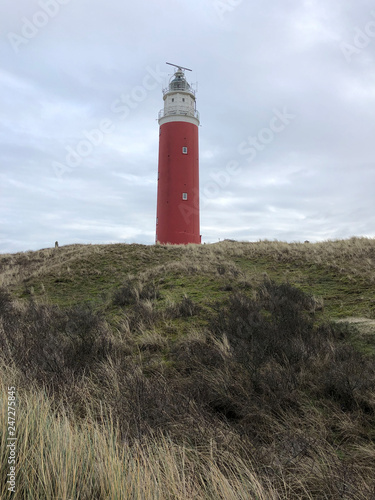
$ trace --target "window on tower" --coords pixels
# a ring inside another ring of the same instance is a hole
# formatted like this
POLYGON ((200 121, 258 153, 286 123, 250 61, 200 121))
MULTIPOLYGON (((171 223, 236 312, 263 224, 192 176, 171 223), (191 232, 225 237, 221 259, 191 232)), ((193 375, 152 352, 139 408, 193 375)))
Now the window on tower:
POLYGON ((187 151, 187 147, 183 147, 182 149, 182 153, 185 154, 187 154, 188 150, 187 151))
POLYGON ((187 193, 182 193, 182 198, 185 202, 187 199, 187 193))

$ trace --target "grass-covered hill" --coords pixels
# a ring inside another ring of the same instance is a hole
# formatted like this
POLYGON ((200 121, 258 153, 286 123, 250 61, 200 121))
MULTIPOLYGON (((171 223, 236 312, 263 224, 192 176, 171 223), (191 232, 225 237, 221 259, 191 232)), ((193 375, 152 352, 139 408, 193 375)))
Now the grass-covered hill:
POLYGON ((211 245, 163 246, 124 245, 78 245, 0 256, 0 319, 1 441, 0 498, 8 498, 7 387, 15 386, 17 401, 16 423, 17 437, 16 499, 359 499, 375 499, 375 239, 353 238, 349 240, 309 244, 273 242, 242 243, 226 241, 211 245))

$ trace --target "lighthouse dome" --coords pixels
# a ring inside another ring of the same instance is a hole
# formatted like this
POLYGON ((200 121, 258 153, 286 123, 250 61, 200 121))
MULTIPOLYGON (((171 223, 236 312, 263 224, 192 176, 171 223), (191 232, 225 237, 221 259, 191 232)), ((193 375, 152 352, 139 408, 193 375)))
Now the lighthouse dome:
POLYGON ((169 85, 169 91, 190 91, 191 89, 190 85, 188 83, 185 78, 183 71, 179 70, 174 74, 174 77, 171 81, 169 85))
POLYGON ((199 125, 199 115, 195 105, 195 92, 192 87, 187 81, 183 69, 185 68, 178 67, 173 76, 170 78, 168 87, 163 90, 164 108, 159 113, 159 123, 161 124, 160 120, 170 120, 175 119, 182 120, 199 125))

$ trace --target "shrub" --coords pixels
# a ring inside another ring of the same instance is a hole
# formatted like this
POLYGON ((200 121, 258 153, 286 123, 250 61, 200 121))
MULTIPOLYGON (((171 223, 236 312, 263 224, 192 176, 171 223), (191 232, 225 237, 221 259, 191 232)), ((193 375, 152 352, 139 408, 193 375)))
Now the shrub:
POLYGON ((139 300, 140 296, 140 287, 139 283, 135 283, 130 281, 123 284, 124 285, 114 292, 113 301, 114 305, 123 306, 130 305, 135 303, 139 300))
POLYGON ((123 306, 132 305, 137 303, 141 300, 157 300, 160 296, 160 292, 158 286, 154 282, 150 282, 143 284, 139 281, 130 280, 125 282, 123 286, 116 290, 113 297, 113 301, 114 305, 123 306))
POLYGON ((132 310, 128 313, 128 317, 129 327, 131 331, 136 331, 141 332, 147 329, 152 328, 159 317, 159 314, 154 308, 153 302, 149 300, 141 300, 133 306, 132 310))
POLYGON ((8 355, 29 379, 49 384, 64 383, 74 375, 89 370, 94 362, 104 358, 111 349, 110 335, 105 321, 89 307, 82 307, 78 306, 64 311, 55 306, 40 305, 30 302, 26 308, 14 309, 11 318, 3 315, 3 327, 0 331, 0 343, 7 346, 8 355))
POLYGON ((1 287, 0 288, 0 316, 9 313, 12 307, 12 298, 10 294, 5 288, 1 287))
POLYGON ((183 298, 179 303, 170 305, 166 309, 166 313, 167 317, 175 318, 182 317, 188 317, 196 315, 200 310, 199 305, 192 301, 192 299, 185 294, 183 298))
POLYGON ((373 399, 373 394, 375 394, 375 368, 373 362, 363 357, 359 352, 354 350, 352 346, 346 344, 337 346, 333 353, 333 358, 326 371, 321 374, 321 381, 323 389, 323 394, 339 403, 343 411, 352 411, 360 408, 367 413, 375 414, 375 403, 373 399))
POLYGON ((64 355, 64 367, 76 372, 87 370, 93 362, 103 359, 111 350, 111 343, 109 330, 105 321, 88 306, 77 306, 67 311, 64 328, 64 332, 70 341, 65 344, 64 355))

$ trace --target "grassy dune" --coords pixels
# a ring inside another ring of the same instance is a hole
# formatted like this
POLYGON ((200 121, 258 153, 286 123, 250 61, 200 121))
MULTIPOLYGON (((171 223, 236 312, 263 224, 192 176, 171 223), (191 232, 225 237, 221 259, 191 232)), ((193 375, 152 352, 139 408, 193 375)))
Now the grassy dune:
MULTIPOLYGON (((204 297, 211 284, 213 291, 224 281, 230 281, 239 276, 257 282, 264 272, 278 282, 288 282, 311 294, 325 298, 325 307, 332 316, 357 315, 375 317, 374 285, 375 281, 375 240, 363 238, 309 244, 272 242, 243 243, 226 241, 212 245, 164 246, 125 245, 121 244, 105 245, 71 245, 59 248, 5 255, 0 255, 1 283, 11 289, 17 297, 25 298, 32 293, 37 297, 63 306, 91 301, 103 303, 103 294, 111 294, 114 288, 121 285, 130 274, 147 279, 152 276, 163 277, 173 285, 176 273, 180 279, 179 284, 204 297), (190 269, 189 278, 195 273, 199 278, 203 274, 207 279, 193 283, 186 278, 185 268, 190 269), (230 276, 226 270, 228 266, 234 270, 235 276, 230 276)), ((165 295, 168 291, 167 285, 161 288, 165 295)))
POLYGON ((375 326, 375 239, 354 238, 342 241, 298 244, 265 241, 254 243, 224 242, 204 246, 78 245, 0 256, 0 383, 1 443, 0 498, 10 498, 7 491, 7 386, 17 387, 17 434, 16 499, 295 499, 375 499, 375 326))

